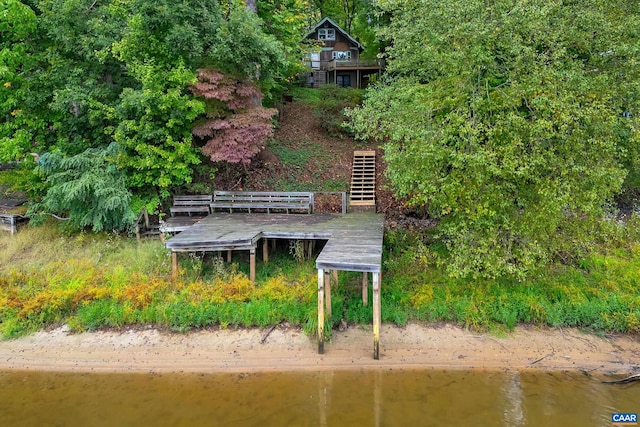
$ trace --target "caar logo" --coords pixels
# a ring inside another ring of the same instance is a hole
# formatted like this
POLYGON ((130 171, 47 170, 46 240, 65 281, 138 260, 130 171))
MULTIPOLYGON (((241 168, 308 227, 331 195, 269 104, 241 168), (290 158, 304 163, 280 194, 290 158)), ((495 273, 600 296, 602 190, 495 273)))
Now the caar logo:
POLYGON ((638 425, 638 413, 612 413, 611 419, 612 425, 621 426, 638 425))

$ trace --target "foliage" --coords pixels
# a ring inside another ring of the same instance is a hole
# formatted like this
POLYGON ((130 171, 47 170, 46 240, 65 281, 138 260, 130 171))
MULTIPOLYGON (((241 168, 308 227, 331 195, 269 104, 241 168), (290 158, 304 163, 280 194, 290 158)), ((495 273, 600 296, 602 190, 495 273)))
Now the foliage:
POLYGON ((268 104, 277 99, 285 87, 301 72, 305 70, 304 65, 300 60, 304 55, 306 49, 301 42, 306 33, 308 17, 308 3, 303 0, 260 0, 258 4, 258 16, 263 20, 263 30, 277 39, 280 43, 279 54, 284 63, 279 73, 284 80, 274 87, 273 94, 267 93, 267 99, 268 104))
POLYGON ((317 148, 312 144, 305 144, 303 140, 298 146, 292 147, 277 141, 272 141, 269 145, 272 152, 277 155, 282 163, 286 166, 294 169, 303 170, 309 161, 314 158, 314 155, 321 154, 317 148))
POLYGON ((158 240, 138 242, 112 234, 80 234, 65 236, 48 227, 22 230, 16 237, 0 236, 0 332, 4 337, 22 334, 65 321, 74 330, 93 330, 106 327, 123 327, 129 325, 148 325, 165 326, 180 330, 211 325, 227 326, 266 326, 286 321, 294 326, 301 325, 315 314, 315 271, 311 263, 279 262, 277 258, 268 266, 277 267, 266 277, 262 271, 257 283, 252 283, 232 265, 219 264, 207 274, 201 275, 201 257, 191 257, 181 260, 180 279, 170 281, 170 256, 158 240), (65 260, 60 260, 59 253, 66 253, 65 260))
POLYGON ((0 58, 0 161, 11 161, 20 159, 22 154, 29 149, 32 137, 27 127, 41 127, 41 121, 34 118, 29 118, 25 116, 20 100, 28 95, 28 86, 25 86, 25 75, 31 72, 34 65, 31 55, 32 47, 30 40, 36 32, 36 16, 33 10, 18 0, 1 0, 0 5, 0 58))
MULTIPOLYGON (((194 122, 205 115, 205 103, 189 91, 196 81, 198 67, 215 67, 252 81, 274 103, 293 70, 291 52, 283 54, 281 41, 266 33, 259 18, 246 12, 241 4, 220 6, 217 2, 185 1, 113 0, 97 3, 90 0, 39 0, 28 4, 13 0, 3 0, 0 21, 0 160, 24 160, 32 153, 71 157, 84 153, 88 149, 104 149, 115 141, 121 148, 116 165, 123 174, 136 204, 154 211, 174 188, 191 183, 193 170, 202 160, 191 133, 194 122)), ((255 109, 245 116, 234 117, 233 128, 244 129, 255 119, 261 124, 271 125, 266 110, 255 109)), ((45 189, 32 182, 30 187, 44 196, 45 189)))
POLYGON ((198 73, 198 83, 194 85, 192 89, 194 93, 208 101, 207 120, 197 123, 193 130, 193 134, 203 139, 209 138, 201 151, 215 161, 225 161, 233 163, 249 163, 253 157, 263 148, 266 141, 273 131, 273 124, 270 119, 277 113, 276 109, 266 109, 261 106, 262 94, 253 82, 247 79, 238 80, 213 69, 201 69, 198 73))
POLYGON ((393 298, 410 319, 434 322, 453 322, 474 330, 509 329, 520 323, 554 326, 580 327, 589 329, 632 332, 640 330, 640 300, 637 296, 640 283, 635 272, 640 265, 639 248, 633 236, 626 235, 628 231, 640 232, 636 217, 632 226, 619 229, 617 233, 622 239, 618 242, 611 240, 606 244, 599 244, 594 254, 581 260, 579 268, 555 264, 542 269, 527 282, 520 282, 509 278, 489 279, 452 278, 441 268, 437 266, 441 252, 437 245, 415 233, 393 232, 386 234, 384 256, 385 282, 382 300, 393 298))
POLYGON ((31 206, 30 213, 41 221, 49 213, 68 215, 69 224, 74 228, 80 229, 91 226, 94 231, 127 229, 136 218, 129 205, 131 194, 127 188, 125 177, 114 163, 120 149, 115 143, 104 149, 88 149, 81 153, 67 158, 54 154, 41 157, 41 168, 46 177, 46 183, 50 186, 42 201, 31 206))
MULTIPOLYGON (((317 330, 316 293, 317 274, 312 261, 297 262, 285 251, 273 254, 269 263, 258 266, 256 283, 251 283, 243 271, 248 270, 247 262, 231 265, 207 259, 201 255, 180 256, 178 281, 169 280, 171 265, 169 253, 158 240, 137 241, 111 233, 64 235, 54 227, 24 228, 16 235, 0 234, 0 334, 5 337, 23 334, 64 322, 76 331, 135 325, 152 325, 181 331, 215 325, 222 327, 261 327, 286 321, 312 334, 317 330)), ((640 332, 640 284, 637 272, 640 267, 640 220, 634 216, 632 228, 612 225, 609 238, 602 241, 594 255, 581 260, 579 268, 552 264, 527 283, 507 279, 481 280, 451 278, 437 265, 443 249, 427 235, 407 232, 386 232, 383 255, 382 320, 402 325, 409 321, 452 322, 474 330, 509 329, 522 322, 539 325, 580 327, 598 331, 640 332)), ((367 324, 372 320, 372 306, 363 307, 360 299, 361 273, 340 272, 339 282, 332 284, 332 316, 325 325, 327 336, 343 317, 348 323, 367 324)))
POLYGON ((322 127, 331 137, 339 137, 351 130, 345 125, 346 121, 344 113, 345 109, 352 109, 361 105, 364 93, 363 90, 352 88, 343 88, 336 85, 324 85, 318 89, 302 88, 293 88, 289 91, 297 101, 311 106, 315 117, 319 119, 322 127))
POLYGON ((255 14, 246 12, 243 8, 232 10, 228 17, 219 28, 216 34, 218 42, 212 49, 211 55, 212 59, 208 65, 216 68, 228 75, 238 76, 242 79, 250 79, 267 98, 268 104, 273 105, 279 98, 283 83, 296 73, 296 68, 291 67, 291 61, 299 61, 299 57, 292 56, 296 51, 284 50, 283 45, 276 37, 263 31, 261 21, 255 14))
POLYGON ((314 105, 313 112, 314 116, 318 118, 324 130, 332 137, 339 137, 350 130, 345 125, 345 118, 344 113, 345 109, 352 109, 360 105, 362 102, 363 91, 358 89, 350 88, 342 88, 336 85, 324 85, 319 89, 320 95, 320 101, 314 105))
POLYGON ((569 3, 558 1, 466 1, 405 0, 377 2, 391 22, 382 35, 389 38, 387 81, 369 91, 363 107, 351 113, 355 132, 384 143, 390 181, 397 194, 416 206, 427 206, 430 215, 440 220, 438 230, 451 255, 447 270, 454 276, 494 277, 511 276, 522 279, 541 265, 557 260, 581 258, 593 243, 590 234, 612 198, 619 191, 638 146, 639 76, 639 4, 622 1, 581 0, 569 3))

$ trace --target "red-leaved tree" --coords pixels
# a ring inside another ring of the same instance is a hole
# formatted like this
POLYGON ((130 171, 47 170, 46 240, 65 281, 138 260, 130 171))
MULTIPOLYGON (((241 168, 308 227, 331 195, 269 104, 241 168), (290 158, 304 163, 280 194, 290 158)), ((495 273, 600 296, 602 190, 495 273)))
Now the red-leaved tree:
POLYGON ((262 108, 262 101, 263 95, 255 84, 249 80, 241 80, 225 75, 216 69, 199 69, 198 74, 198 81, 192 88, 192 92, 196 95, 204 98, 207 103, 206 119, 196 123, 193 129, 193 135, 208 141, 202 148, 203 153, 209 156, 212 161, 225 161, 233 163, 249 163, 252 157, 264 148, 265 141, 272 135, 274 126, 271 119, 277 113, 276 109, 262 108))

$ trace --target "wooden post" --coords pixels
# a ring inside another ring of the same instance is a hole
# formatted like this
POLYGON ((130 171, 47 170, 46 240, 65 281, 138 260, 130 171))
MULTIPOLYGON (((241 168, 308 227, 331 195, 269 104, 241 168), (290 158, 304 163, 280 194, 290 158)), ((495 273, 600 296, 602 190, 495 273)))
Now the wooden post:
POLYGON ((372 273, 373 291, 373 322, 374 344, 374 359, 379 360, 379 344, 380 334, 381 318, 380 295, 380 274, 379 272, 372 273))
POLYGON ((363 272, 362 283, 362 298, 363 306, 368 306, 368 274, 367 272, 363 272))
POLYGON ((172 252, 172 279, 175 280, 177 279, 178 275, 178 267, 177 256, 177 252, 173 251, 172 252))
POLYGON ((332 278, 333 280, 337 285, 338 281, 338 270, 332 270, 332 278))
POLYGON ((324 269, 318 269, 318 334, 318 353, 323 355, 324 351, 324 269))
POLYGON ((232 261, 232 250, 228 250, 227 253, 227 263, 231 263, 232 261))
POLYGON ((312 240, 305 240, 305 247, 308 260, 309 258, 310 260, 313 254, 313 249, 312 240))
POLYGON ((255 282, 256 264, 256 248, 254 247, 250 249, 250 280, 251 282, 255 282))
POLYGON ((271 249, 274 250, 276 249, 276 241, 275 239, 271 239, 271 249))
POLYGON ((264 238, 266 239, 263 239, 263 261, 266 265, 267 262, 268 264, 269 256, 268 239, 264 238))
POLYGON ((324 270, 325 278, 325 297, 326 309, 327 317, 330 318, 332 314, 331 303, 331 280, 330 271, 328 270, 324 270))

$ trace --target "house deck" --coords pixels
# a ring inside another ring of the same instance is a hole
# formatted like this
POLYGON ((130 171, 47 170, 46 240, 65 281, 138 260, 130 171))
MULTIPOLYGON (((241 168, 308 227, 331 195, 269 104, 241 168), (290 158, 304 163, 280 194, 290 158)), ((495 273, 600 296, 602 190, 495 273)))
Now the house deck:
POLYGON ((177 270, 177 252, 246 250, 250 251, 250 279, 255 280, 255 255, 258 241, 263 239, 263 257, 267 257, 267 239, 327 240, 326 245, 316 259, 316 266, 318 270, 318 331, 319 353, 324 351, 324 320, 325 298, 327 314, 331 315, 330 289, 331 281, 329 271, 334 270, 363 272, 363 288, 368 284, 367 274, 372 273, 373 290, 374 358, 379 358, 380 298, 380 280, 384 215, 366 212, 343 214, 319 214, 303 215, 299 214, 213 213, 166 241, 166 247, 172 250, 173 256, 174 274, 177 270))

